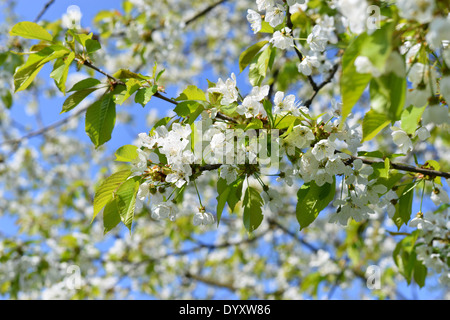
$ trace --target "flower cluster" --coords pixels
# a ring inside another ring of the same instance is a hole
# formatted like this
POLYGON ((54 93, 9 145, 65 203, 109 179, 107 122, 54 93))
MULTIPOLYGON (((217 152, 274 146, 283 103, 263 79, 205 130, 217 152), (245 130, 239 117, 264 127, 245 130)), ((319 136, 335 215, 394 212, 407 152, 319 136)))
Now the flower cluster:
MULTIPOLYGON (((416 228, 420 231, 421 240, 419 242, 416 246, 416 251, 418 260, 422 261, 426 266, 431 268, 436 273, 440 275, 439 281, 446 286, 450 285, 450 268, 447 262, 450 255, 450 247, 448 246, 450 230, 450 210, 447 209, 443 212, 438 214, 431 212, 424 214, 420 212, 409 222, 409 226, 416 228)), ((447 195, 447 204, 449 201, 447 195)))

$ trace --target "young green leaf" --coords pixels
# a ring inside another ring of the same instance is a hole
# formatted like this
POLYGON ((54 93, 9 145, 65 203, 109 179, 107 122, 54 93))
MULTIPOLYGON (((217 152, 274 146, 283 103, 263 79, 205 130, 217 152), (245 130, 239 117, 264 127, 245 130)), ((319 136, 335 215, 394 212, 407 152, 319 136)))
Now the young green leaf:
POLYGON ((18 36, 29 39, 34 39, 52 42, 54 37, 47 31, 42 27, 36 23, 27 21, 23 21, 18 23, 14 25, 10 32, 10 36, 18 36))
POLYGON ((125 181, 116 191, 117 203, 121 220, 130 231, 131 231, 132 222, 134 217, 136 198, 140 183, 140 177, 136 176, 125 181))
POLYGON ((140 89, 136 92, 135 98, 135 102, 141 104, 143 108, 149 101, 150 101, 152 97, 157 91, 157 86, 155 85, 151 87, 144 87, 140 89))
POLYGON ((113 95, 110 93, 104 95, 101 99, 95 102, 87 109, 85 121, 85 130, 92 142, 95 146, 97 148, 105 143, 111 139, 111 135, 115 125, 116 113, 115 109, 116 105, 113 100, 113 95))
POLYGON ((131 145, 125 145, 121 147, 115 152, 116 158, 115 162, 116 161, 127 162, 131 162, 138 157, 137 146, 131 145))
POLYGON ((377 111, 371 110, 365 114, 363 121, 362 129, 363 133, 363 137, 362 141, 368 141, 372 139, 384 128, 389 125, 390 121, 385 114, 376 112, 377 111))
POLYGON ((94 212, 92 220, 93 221, 102 208, 112 199, 113 199, 114 193, 117 189, 131 174, 131 170, 123 170, 113 174, 104 180, 102 183, 97 189, 94 196, 94 203, 93 201, 94 212))
POLYGON ((64 113, 69 111, 76 107, 79 104, 90 94, 96 90, 98 90, 95 88, 91 88, 87 89, 83 89, 75 92, 66 98, 66 100, 64 101, 62 109, 60 113, 64 113))
POLYGON ((262 211, 261 207, 263 206, 263 200, 258 190, 254 188, 249 186, 246 190, 244 196, 243 202, 243 206, 244 210, 243 215, 244 226, 248 232, 252 232, 258 228, 261 223, 263 219, 262 211))
POLYGON ((105 234, 114 228, 121 222, 121 218, 119 212, 118 206, 117 204, 118 200, 116 199, 112 199, 112 200, 108 202, 104 208, 103 213, 103 218, 104 234, 105 234))
POLYGON ((263 40, 253 45, 248 48, 243 52, 241 54, 239 58, 239 64, 240 72, 241 72, 250 64, 257 54, 269 41, 267 40, 263 40))
POLYGON ((300 225, 300 230, 301 230, 310 225, 317 217, 322 210, 326 208, 333 199, 335 195, 335 181, 331 184, 326 183, 322 186, 318 186, 314 181, 312 181, 303 185, 299 190, 297 194, 297 198, 298 200, 296 208, 296 213, 297 219, 300 225))
POLYGON ((101 81, 97 79, 93 78, 86 78, 76 83, 68 92, 79 91, 84 89, 88 89, 98 85, 102 82, 101 81))

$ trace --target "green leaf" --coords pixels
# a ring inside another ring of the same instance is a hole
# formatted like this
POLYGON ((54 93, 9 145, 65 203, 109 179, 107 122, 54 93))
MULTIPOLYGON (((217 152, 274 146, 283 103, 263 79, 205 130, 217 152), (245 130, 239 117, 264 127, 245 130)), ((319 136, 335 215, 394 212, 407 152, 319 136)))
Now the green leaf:
POLYGON ((256 61, 250 64, 249 71, 249 80, 252 86, 260 86, 262 82, 266 76, 270 60, 271 54, 271 47, 267 45, 267 48, 257 55, 255 59, 256 61))
POLYGON ((136 201, 136 197, 140 184, 140 177, 136 176, 125 181, 116 191, 117 203, 121 220, 130 231, 131 231, 132 222, 134 217, 135 207, 136 201))
POLYGON ((216 209, 217 217, 217 225, 219 225, 222 213, 226 203, 227 203, 232 212, 239 201, 240 201, 242 192, 242 185, 243 179, 238 179, 231 184, 227 184, 226 180, 220 177, 217 182, 217 190, 218 196, 216 197, 217 201, 217 211, 216 209))
POLYGON ((93 221, 102 208, 112 199, 113 199, 114 193, 117 189, 131 174, 131 170, 123 170, 113 174, 104 180, 102 184, 98 187, 95 193, 93 205, 94 209, 94 212, 92 220, 93 221))
POLYGON ((135 92, 141 87, 141 85, 140 81, 134 78, 132 78, 126 81, 126 90, 125 90, 114 96, 114 102, 120 105, 121 105, 135 92))
POLYGON ((362 48, 367 39, 367 33, 363 33, 352 41, 344 52, 342 60, 342 73, 340 81, 340 86, 343 104, 342 109, 342 124, 351 111, 352 111, 353 107, 360 98, 372 77, 372 74, 362 74, 357 72, 354 63, 356 59, 360 54, 362 48))
MULTIPOLYGON (((406 281, 410 284, 416 264, 416 260, 415 245, 419 234, 418 229, 406 237, 399 242, 393 252, 393 259, 398 268, 400 273, 405 277, 406 281)), ((418 271, 422 273, 422 270, 418 271)))
POLYGON ((100 45, 99 41, 92 39, 87 39, 85 43, 86 53, 89 54, 90 54, 101 49, 101 45, 100 45))
POLYGON ((116 227, 121 221, 121 219, 117 203, 117 199, 112 199, 114 200, 109 201, 104 208, 103 213, 103 218, 104 234, 105 234, 116 227))
POLYGON ((86 78, 76 83, 68 92, 79 91, 84 89, 88 89, 98 85, 102 82, 97 79, 93 78, 86 78))
POLYGON ((115 161, 127 162, 131 162, 137 158, 138 157, 137 146, 131 145, 125 145, 121 147, 115 152, 116 157, 115 161))
POLYGON ((241 72, 250 64, 257 54, 269 41, 267 40, 263 40, 253 45, 248 48, 243 52, 241 54, 239 58, 239 64, 240 72, 241 72))
POLYGON ((55 45, 53 46, 46 47, 37 53, 31 54, 25 64, 18 68, 14 74, 14 81, 15 93, 26 89, 32 82, 44 65, 48 62, 52 60, 60 58, 68 54, 69 50, 61 46, 55 45))
POLYGON ((261 20, 261 31, 260 29, 259 33, 272 33, 274 32, 274 28, 267 22, 263 20, 262 22, 261 20))
POLYGON ((399 120, 402 112, 405 101, 407 84, 406 81, 406 77, 399 77, 394 73, 392 72, 386 75, 383 75, 378 78, 373 78, 370 84, 371 108, 380 113, 385 113, 391 121, 395 121, 399 120))
POLYGON ((361 74, 357 72, 354 63, 358 56, 366 56, 378 70, 383 70, 386 62, 392 50, 392 34, 396 23, 389 23, 377 30, 370 35, 363 33, 353 40, 345 50, 342 61, 342 73, 340 85, 343 104, 342 111, 342 124, 350 113, 356 103, 360 98, 368 84, 372 78, 372 74, 361 74))
POLYGON ((174 100, 179 101, 188 100, 192 100, 207 101, 205 93, 194 85, 190 85, 174 100))
POLYGON ((259 119, 253 118, 249 124, 248 124, 244 130, 257 129, 261 129, 263 128, 263 124, 261 120, 259 119))
POLYGON ((202 101, 198 101, 188 100, 187 101, 183 101, 179 103, 178 104, 174 109, 174 112, 179 116, 184 118, 189 117, 189 124, 193 123, 195 120, 201 113, 205 108, 204 104, 206 104, 202 101))
POLYGON ((139 80, 147 80, 151 78, 131 71, 127 69, 121 69, 112 75, 112 76, 121 80, 131 79, 132 78, 139 80))
POLYGON ((157 91, 157 86, 155 85, 151 87, 146 87, 139 89, 136 93, 135 97, 135 101, 136 103, 140 103, 142 106, 143 107, 150 101, 152 97, 157 91))
MULTIPOLYGON (((75 58, 75 54, 74 52, 70 52, 70 54, 63 60, 61 65, 60 65, 55 69, 53 71, 50 75, 50 77, 54 79, 57 86, 61 92, 65 95, 66 91, 66 83, 70 66, 74 60, 75 58)), ((55 66, 57 65, 55 62, 55 66)))
POLYGON ((300 225, 300 230, 304 229, 312 223, 317 217, 322 210, 326 208, 333 199, 335 195, 335 181, 331 184, 326 183, 322 186, 318 186, 313 180, 309 183, 303 184, 297 193, 297 197, 298 201, 296 207, 296 213, 297 219, 300 225))
POLYGON ((409 106, 408 108, 404 109, 401 115, 401 128, 408 134, 414 134, 417 129, 419 123, 421 119, 422 115, 426 108, 426 106, 424 107, 418 108, 414 106, 409 106))
POLYGON ((106 94, 99 100, 94 103, 87 109, 85 123, 85 130, 92 142, 95 146, 97 148, 105 143, 111 139, 111 135, 114 128, 116 116, 116 111, 115 109, 116 105, 113 100, 113 95, 110 93, 106 94))
POLYGON ((261 223, 263 219, 262 210, 261 208, 263 204, 263 200, 258 190, 254 188, 249 186, 246 190, 244 196, 243 202, 243 206, 244 210, 243 215, 244 226, 248 232, 252 232, 258 228, 261 223))
POLYGON ((403 224, 407 225, 411 217, 413 200, 414 196, 414 190, 417 183, 411 182, 411 183, 401 186, 397 190, 397 194, 399 199, 396 205, 395 204, 396 211, 392 219, 399 230, 403 224))
POLYGON ((217 189, 218 195, 216 199, 217 199, 217 206, 216 211, 217 221, 217 225, 219 225, 221 217, 230 192, 231 191, 231 187, 227 185, 226 180, 222 178, 219 178, 217 182, 217 189))
POLYGON ((89 89, 83 89, 75 92, 66 98, 66 100, 64 101, 62 109, 60 113, 64 113, 69 111, 76 107, 79 104, 90 94, 96 90, 98 90, 96 88, 93 88, 89 89))
POLYGON ((379 113, 373 110, 371 110, 366 113, 364 117, 362 126, 363 136, 362 142, 371 140, 384 128, 389 125, 390 121, 385 114, 379 113))
POLYGON ((4 95, 1 96, 1 99, 6 108, 9 109, 12 107, 13 102, 13 98, 11 92, 8 90, 7 90, 4 95))
POLYGON ((427 268, 423 263, 422 261, 418 260, 415 261, 413 276, 414 280, 417 284, 418 284, 420 288, 424 287, 426 279, 427 273, 427 268))
POLYGON ((14 25, 10 32, 10 36, 18 36, 29 39, 34 39, 52 42, 53 40, 53 36, 41 26, 33 22, 24 21, 18 23, 14 25))

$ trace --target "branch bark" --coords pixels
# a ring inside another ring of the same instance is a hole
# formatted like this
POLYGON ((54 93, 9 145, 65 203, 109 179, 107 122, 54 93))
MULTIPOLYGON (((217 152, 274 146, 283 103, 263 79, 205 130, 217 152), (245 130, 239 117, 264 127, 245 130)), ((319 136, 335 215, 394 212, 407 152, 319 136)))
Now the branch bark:
POLYGON ((51 0, 46 3, 41 11, 37 16, 34 21, 36 24, 39 21, 48 9, 55 1, 56 0, 51 0))

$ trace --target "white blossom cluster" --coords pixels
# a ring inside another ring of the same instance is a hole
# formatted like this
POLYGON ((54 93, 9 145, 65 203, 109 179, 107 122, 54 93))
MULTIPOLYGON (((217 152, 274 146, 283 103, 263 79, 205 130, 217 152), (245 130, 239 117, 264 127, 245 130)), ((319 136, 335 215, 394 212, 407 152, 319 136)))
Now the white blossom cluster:
MULTIPOLYGON (((424 265, 432 269, 434 273, 439 274, 439 281, 446 286, 450 285, 450 268, 448 265, 448 260, 450 256, 450 248, 448 244, 450 228, 450 209, 446 209, 442 212, 438 213, 428 212, 424 214, 420 213, 409 222, 409 226, 416 228, 420 231, 420 239, 418 244, 416 245, 417 259, 422 261, 424 265)), ((441 197, 445 204, 450 202, 448 195, 441 192, 441 197)))

